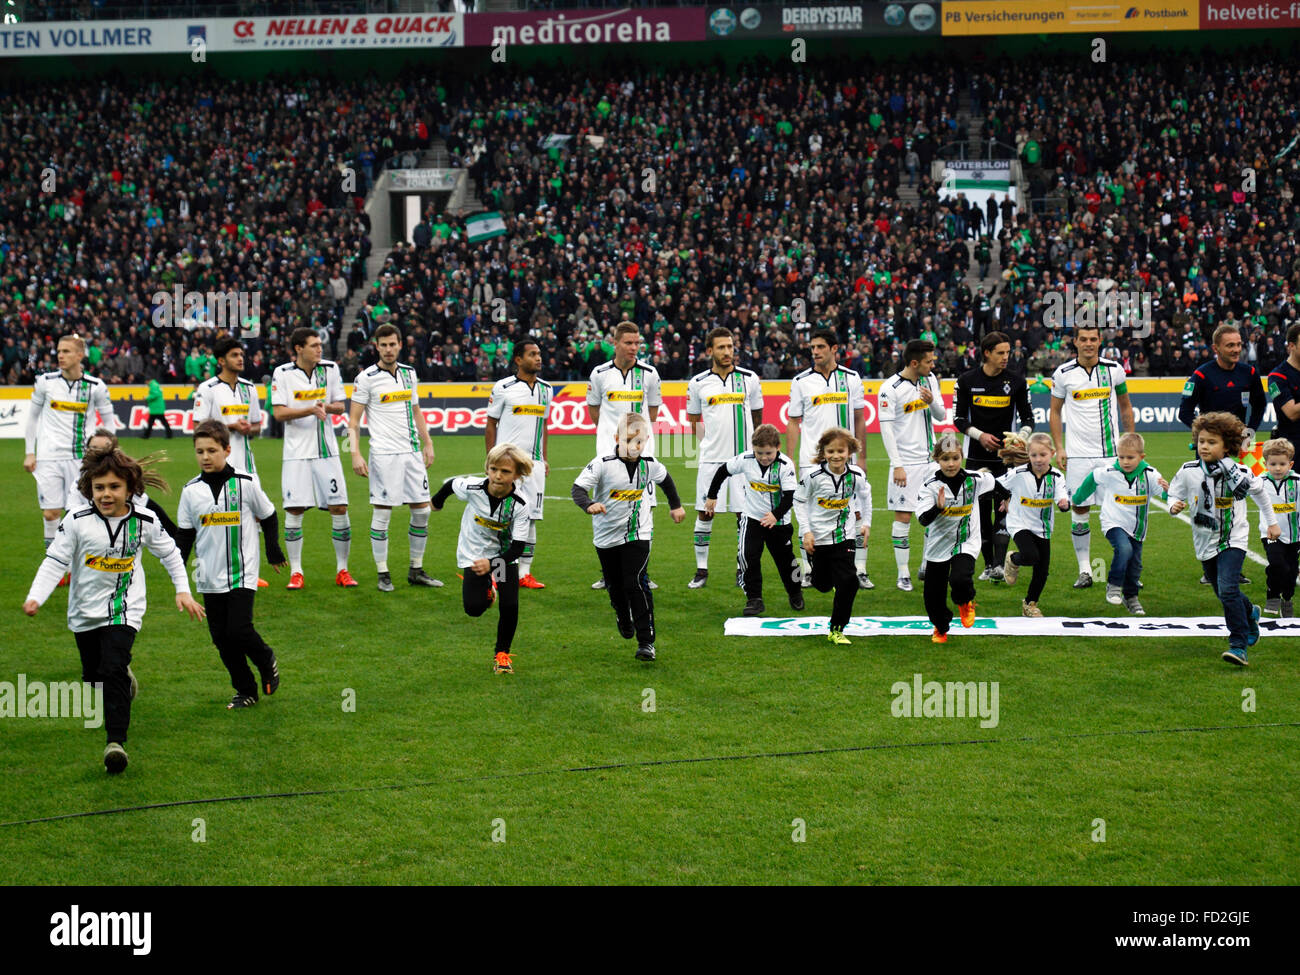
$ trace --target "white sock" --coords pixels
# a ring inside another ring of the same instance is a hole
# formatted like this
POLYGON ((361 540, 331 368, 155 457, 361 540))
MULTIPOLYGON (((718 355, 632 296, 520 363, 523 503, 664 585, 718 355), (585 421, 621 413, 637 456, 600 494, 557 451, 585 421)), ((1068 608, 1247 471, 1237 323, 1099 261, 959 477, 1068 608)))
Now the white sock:
POLYGON ((387 559, 388 555, 388 532, 393 510, 386 508, 374 508, 372 512, 372 519, 370 530, 372 552, 378 573, 385 573, 389 571, 387 559))
POLYGON ((891 534, 898 575, 901 578, 910 576, 910 523, 905 523, 894 521, 891 534))
POLYGON ((44 547, 47 549, 56 536, 60 521, 59 519, 51 520, 46 520, 42 518, 43 525, 44 547))
POLYGON ((1090 550, 1090 525, 1089 516, 1071 511, 1071 537, 1079 567, 1080 573, 1091 573, 1090 550))
POLYGON ((286 549, 290 565, 291 573, 302 573, 301 557, 303 545, 303 513, 293 514, 286 511, 285 520, 285 533, 286 549))
POLYGON ((336 554, 336 571, 342 571, 348 568, 351 535, 349 516, 345 513, 341 515, 331 515, 333 544, 336 554))
POLYGON ((705 521, 697 515, 694 527, 694 548, 698 570, 707 570, 708 564, 708 554, 713 522, 712 520, 705 521))
POLYGON ((529 518, 528 527, 528 536, 521 556, 518 562, 520 578, 524 578, 531 574, 531 566, 534 558, 536 539, 537 521, 529 518))
POLYGON ((861 535, 856 535, 855 561, 856 571, 861 574, 866 572, 868 547, 863 541, 861 535))
POLYGON ((410 512, 410 524, 408 530, 411 568, 422 568, 424 554, 427 543, 427 528, 430 517, 431 509, 427 508, 416 509, 412 508, 410 512))

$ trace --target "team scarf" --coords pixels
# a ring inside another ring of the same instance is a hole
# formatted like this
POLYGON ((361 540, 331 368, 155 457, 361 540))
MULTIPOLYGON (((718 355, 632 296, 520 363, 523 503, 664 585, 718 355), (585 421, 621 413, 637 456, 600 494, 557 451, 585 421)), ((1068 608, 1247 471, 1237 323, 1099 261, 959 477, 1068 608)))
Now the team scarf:
POLYGON ((1203 461, 1199 461, 1203 482, 1201 491, 1205 513, 1217 521, 1219 516, 1213 500, 1219 495, 1215 489, 1214 484, 1222 483, 1225 489, 1225 496, 1231 496, 1238 501, 1244 499, 1249 492, 1251 475, 1246 468, 1225 458, 1209 466, 1203 461))

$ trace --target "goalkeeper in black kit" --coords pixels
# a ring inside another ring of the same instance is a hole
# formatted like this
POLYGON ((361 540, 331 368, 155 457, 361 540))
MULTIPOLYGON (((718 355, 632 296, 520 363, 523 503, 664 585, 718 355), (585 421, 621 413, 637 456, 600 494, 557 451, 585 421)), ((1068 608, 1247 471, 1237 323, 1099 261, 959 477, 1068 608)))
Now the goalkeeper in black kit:
MULTIPOLYGON (((1007 468, 998 455, 1004 432, 1017 431, 1023 439, 1033 432, 1034 418, 1025 377, 1006 369, 1012 345, 1007 335, 995 331, 985 334, 980 343, 982 364, 957 378, 954 400, 954 425, 966 438, 966 467, 969 471, 985 468, 997 478, 1006 473, 1007 468), (1014 425, 1018 413, 1021 426, 1014 425)), ((980 580, 1002 581, 1003 563, 1009 539, 1005 525, 1005 514, 996 512, 997 504, 1007 495, 999 486, 997 499, 992 491, 979 496, 981 551, 985 564, 980 580)))

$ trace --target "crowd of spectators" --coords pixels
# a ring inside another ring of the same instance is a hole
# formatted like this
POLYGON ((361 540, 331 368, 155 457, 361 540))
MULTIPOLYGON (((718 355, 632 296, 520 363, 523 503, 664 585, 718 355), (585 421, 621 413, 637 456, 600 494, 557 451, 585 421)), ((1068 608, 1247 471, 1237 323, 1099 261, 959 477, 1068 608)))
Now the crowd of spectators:
POLYGON ((344 84, 297 78, 203 86, 127 81, 54 84, 0 100, 0 149, 9 165, 0 198, 0 323, 5 381, 22 382, 52 362, 53 337, 75 328, 90 338, 93 368, 112 380, 201 378, 210 331, 151 328, 149 295, 172 287, 259 290, 264 299, 249 371, 256 379, 284 355, 280 339, 301 322, 321 326, 348 380, 367 362, 366 334, 387 320, 404 330, 407 357, 425 380, 494 379, 509 370, 509 335, 525 330, 542 342, 547 377, 579 380, 609 355, 612 327, 625 317, 639 324, 664 378, 685 378, 702 362, 704 334, 718 324, 734 330, 742 364, 777 379, 807 366, 806 336, 822 323, 838 331, 844 360, 868 378, 892 375, 908 338, 933 338, 946 376, 974 363, 977 338, 994 327, 1013 337, 1012 368, 1045 375, 1070 354, 1066 331, 1044 321, 1050 294, 1075 290, 1149 295, 1152 320, 1106 330, 1104 351, 1136 376, 1184 376, 1208 355, 1208 336, 1226 320, 1242 326, 1247 358, 1265 370, 1286 355, 1281 335, 1296 316, 1300 219, 1294 200, 1300 91, 1293 59, 1254 50, 1101 63, 1055 60, 840 62, 592 72, 558 65, 444 79, 430 73, 344 84), (503 214, 505 235, 470 243, 458 218, 430 209, 412 244, 397 244, 374 282, 360 277, 371 244, 360 200, 378 162, 403 149, 422 148, 441 134, 487 208, 503 214), (930 167, 944 146, 967 135, 958 113, 964 101, 985 116, 984 134, 1016 149, 1040 207, 1002 201, 983 214, 941 194, 930 167), (349 292, 360 285, 367 293, 358 331, 337 318, 349 292), (356 164, 363 170, 356 195, 340 192, 339 168, 356 164), (59 190, 33 195, 45 165, 56 169, 59 190))

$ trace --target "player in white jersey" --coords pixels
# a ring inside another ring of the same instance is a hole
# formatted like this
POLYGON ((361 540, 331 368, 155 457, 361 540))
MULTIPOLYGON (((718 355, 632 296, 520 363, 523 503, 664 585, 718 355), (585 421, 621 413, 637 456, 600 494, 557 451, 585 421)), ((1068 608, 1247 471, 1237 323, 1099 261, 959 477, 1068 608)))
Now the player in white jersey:
POLYGON ((83 504, 77 485, 86 443, 92 430, 101 425, 115 432, 121 426, 112 407, 107 386, 97 378, 85 375, 82 366, 85 350, 85 343, 79 335, 66 335, 58 340, 56 352, 59 370, 36 376, 25 435, 24 470, 35 477, 43 520, 44 544, 47 549, 55 536, 63 511, 83 504))
POLYGON ((492 387, 487 412, 485 443, 488 454, 499 443, 514 443, 532 462, 531 473, 515 488, 528 500, 528 537, 518 565, 520 587, 535 589, 546 587, 530 573, 536 546, 537 523, 543 519, 545 486, 548 472, 549 414, 554 393, 551 385, 539 378, 543 358, 538 343, 527 337, 515 341, 512 359, 516 370, 515 375, 500 380, 492 387))
POLYGON ((192 417, 195 425, 209 419, 215 419, 224 423, 230 431, 231 464, 251 474, 257 473, 253 450, 253 440, 260 435, 263 422, 258 386, 241 376, 244 365, 244 348, 235 337, 223 337, 217 341, 214 350, 220 372, 198 386, 193 397, 192 417))
POLYGON ((647 571, 653 532, 653 495, 658 484, 668 497, 671 519, 678 524, 686 517, 672 479, 664 465, 642 452, 649 438, 649 423, 640 414, 630 413, 620 419, 615 453, 592 459, 572 485, 571 497, 584 512, 593 516, 593 538, 620 635, 626 639, 637 638, 636 660, 655 660, 653 601, 647 571))
POLYGON ((1300 568, 1300 475, 1293 470, 1295 447, 1288 438, 1274 437, 1265 443, 1262 453, 1267 472, 1260 479, 1278 522, 1280 533, 1276 540, 1268 540, 1265 528, 1261 525, 1268 565, 1266 572, 1267 591, 1264 612, 1283 618, 1294 618, 1293 600, 1300 568))
POLYGON ((91 455, 79 481, 79 492, 94 503, 64 516, 31 586, 22 611, 34 617, 66 571, 72 572, 67 609, 69 629, 74 633, 82 663, 82 682, 102 685, 107 746, 103 758, 106 769, 115 774, 127 767, 126 740, 136 683, 130 669, 132 647, 146 609, 145 571, 139 561, 146 548, 161 560, 175 587, 177 608, 199 621, 205 612, 192 598, 179 550, 152 515, 134 508, 129 498, 144 492, 144 474, 138 463, 118 450, 91 455))
MULTIPOLYGON (((1030 567, 1032 575, 1022 606, 1023 615, 1034 619, 1043 616, 1038 604, 1050 571, 1051 541, 1056 508, 1066 512, 1070 507, 1063 473, 1052 466, 1055 446, 1049 434, 1038 432, 1030 435, 1027 441, 1007 436, 998 452, 1007 471, 995 480, 1010 496, 1001 503, 1006 513, 1006 530, 1018 547, 1018 552, 1007 551, 1003 566, 1003 581, 1010 586, 1016 585, 1021 567, 1030 567)), ((981 516, 981 537, 985 522, 981 516)))
POLYGON ((719 326, 708 333, 706 347, 712 360, 710 369, 691 378, 687 390, 687 418, 698 438, 697 477, 695 503, 697 513, 694 528, 694 542, 697 570, 688 587, 696 590, 707 584, 709 546, 711 538, 713 514, 718 511, 736 513, 738 526, 742 525, 746 491, 745 480, 738 476, 723 482, 714 505, 706 507, 708 493, 719 467, 746 450, 755 427, 762 424, 763 398, 760 379, 754 372, 735 366, 733 335, 729 329, 719 326))
POLYGON ((920 486, 935 467, 931 457, 935 439, 934 425, 947 418, 938 378, 933 372, 937 355, 934 344, 924 340, 912 340, 906 344, 903 355, 904 368, 881 384, 878 396, 878 413, 882 439, 891 473, 887 491, 887 508, 894 512, 892 539, 898 576, 896 586, 903 591, 913 591, 910 569, 910 523, 918 501, 920 486))
POLYGON ((932 455, 938 466, 923 482, 918 502, 919 520, 926 529, 924 554, 926 570, 923 592, 927 615, 934 626, 932 642, 945 643, 954 614, 948 604, 948 589, 957 606, 963 627, 971 627, 975 620, 974 560, 981 550, 981 525, 977 506, 979 496, 994 490, 995 480, 991 473, 969 471, 963 468, 963 455, 960 442, 955 434, 943 434, 937 441, 932 455))
POLYGON ((800 583, 795 572, 797 564, 793 551, 791 515, 797 482, 792 459, 779 451, 780 435, 774 424, 760 424, 751 436, 752 449, 719 465, 706 492, 705 511, 711 514, 715 500, 728 481, 743 480, 745 492, 739 496, 741 525, 738 549, 738 571, 747 599, 744 616, 757 616, 766 611, 762 596, 761 556, 765 547, 771 553, 792 609, 802 612, 804 605, 800 583))
POLYGON ((301 556, 303 541, 303 513, 310 507, 327 507, 331 517, 333 543, 336 555, 336 585, 347 587, 358 585, 347 570, 351 536, 346 485, 331 417, 346 413, 346 395, 337 363, 322 358, 322 342, 314 330, 299 327, 289 337, 294 359, 276 368, 272 378, 272 403, 275 419, 284 424, 282 491, 286 511, 285 536, 291 574, 287 589, 300 590, 304 584, 301 556))
MULTIPOLYGON (((1075 357, 1060 365, 1053 374, 1050 413, 1051 434, 1057 446, 1057 460, 1067 479, 1067 489, 1073 498, 1091 470, 1113 466, 1120 432, 1134 433, 1134 416, 1123 367, 1113 360, 1100 358, 1101 334, 1096 326, 1080 325, 1074 331, 1075 357), (1062 421, 1066 429, 1062 438, 1062 421)), ((1073 588, 1080 589, 1092 586, 1089 515, 1092 498, 1085 498, 1085 504, 1075 501, 1071 522, 1072 541, 1080 572, 1073 588)))
POLYGON ((287 562, 279 547, 276 509, 263 490, 256 475, 231 466, 231 435, 227 424, 218 419, 209 419, 195 426, 194 446, 201 473, 181 491, 177 516, 181 556, 186 562, 191 551, 196 552, 195 587, 203 595, 210 635, 229 674, 235 694, 226 709, 243 709, 258 703, 259 685, 246 661, 250 658, 259 671, 261 692, 271 696, 280 684, 277 657, 253 626, 253 603, 257 588, 259 524, 265 539, 268 560, 278 573, 287 562))
MULTIPOLYGON (((637 358, 643 340, 632 322, 623 321, 614 329, 615 359, 594 368, 590 376, 586 402, 590 421, 596 428, 596 456, 601 457, 615 454, 618 426, 622 416, 629 414, 641 415, 648 420, 648 440, 643 453, 652 457, 655 451, 654 426, 662 400, 660 377, 654 366, 637 358)), ((592 584, 592 589, 604 589, 606 581, 603 577, 592 584)), ((658 589, 657 585, 652 580, 648 584, 651 590, 658 589)), ((651 506, 658 504, 652 495, 651 506)))
POLYGON ((401 332, 392 324, 379 325, 373 337, 380 361, 359 373, 354 383, 349 422, 352 471, 369 479, 372 516, 370 528, 371 546, 378 573, 377 589, 382 592, 394 591, 388 564, 388 535, 393 506, 405 504, 410 507, 408 585, 442 588, 443 583, 425 573, 423 565, 430 513, 430 493, 427 468, 434 463, 435 454, 419 399, 419 386, 415 368, 397 361, 402 347, 401 332), (370 444, 369 463, 361 456, 360 427, 363 416, 367 418, 370 444))
MULTIPOLYGON (((788 407, 787 434, 787 454, 798 461, 801 479, 806 469, 816 466, 814 458, 821 435, 831 428, 850 429, 857 442, 854 455, 849 461, 865 469, 865 398, 862 381, 856 372, 837 364, 837 339, 831 329, 819 328, 812 333, 810 344, 813 367, 799 373, 792 379, 788 407)), ((859 586, 864 589, 875 588, 866 569, 868 549, 865 540, 858 539, 854 560, 859 586)), ((811 574, 806 556, 801 550, 804 587, 811 585, 811 574)), ((855 512, 857 518, 862 519, 862 512, 855 512)))
POLYGON ((858 441, 845 428, 833 427, 820 435, 811 465, 805 467, 794 497, 794 509, 799 522, 803 552, 812 558, 810 585, 820 592, 835 591, 829 625, 828 640, 837 646, 851 643, 842 631, 851 619, 853 603, 860 588, 856 575, 853 554, 858 538, 864 542, 869 534, 872 510, 870 485, 863 470, 848 461, 858 441), (856 512, 865 512, 865 517, 856 516, 856 512))
POLYGON ((472 617, 480 616, 500 597, 500 605, 493 668, 495 674, 512 674, 513 670, 510 652, 519 612, 518 558, 522 553, 527 536, 528 506, 526 499, 514 489, 531 471, 533 463, 515 444, 501 443, 489 451, 485 467, 487 477, 458 477, 448 480, 433 498, 433 509, 440 510, 453 493, 466 503, 457 544, 457 565, 464 570, 462 599, 465 612, 472 617))
POLYGON ((1192 538, 1196 555, 1222 604, 1229 635, 1229 648, 1222 656, 1227 662, 1244 667, 1247 663, 1247 648, 1258 642, 1260 610, 1240 591, 1239 580, 1250 533, 1245 501, 1248 494, 1260 509, 1265 538, 1271 541, 1281 537, 1276 515, 1263 482, 1233 458, 1239 453, 1245 430, 1244 422, 1230 413, 1212 412, 1198 415, 1192 428, 1199 460, 1183 464, 1168 488, 1169 513, 1176 516, 1186 508, 1192 519, 1192 538))

